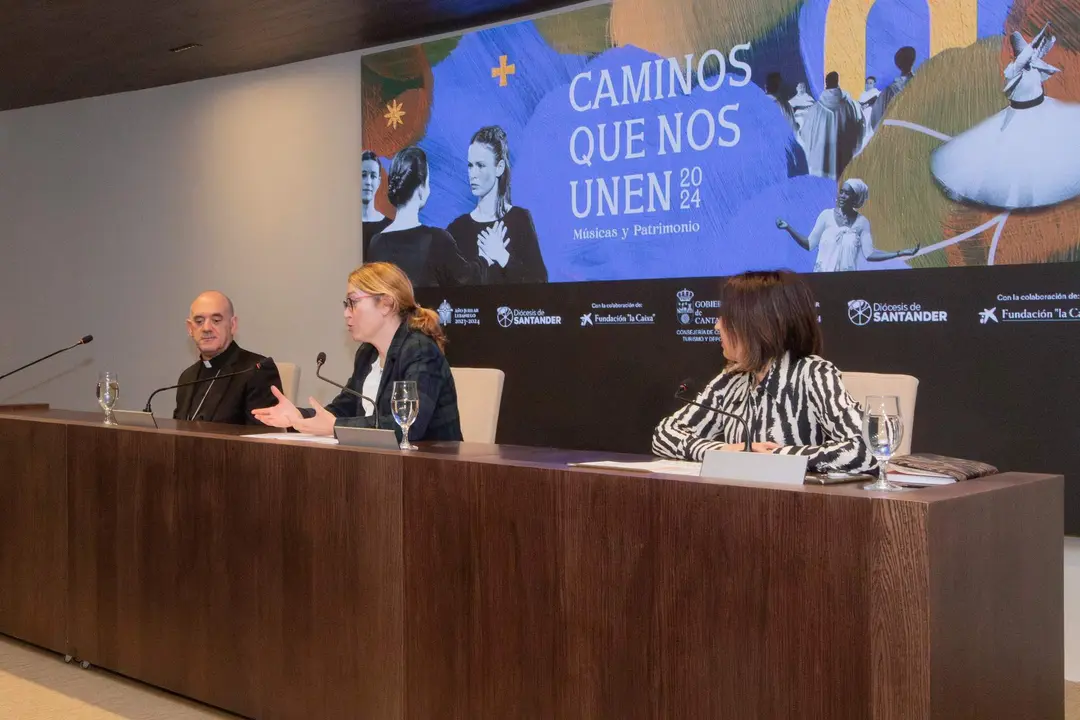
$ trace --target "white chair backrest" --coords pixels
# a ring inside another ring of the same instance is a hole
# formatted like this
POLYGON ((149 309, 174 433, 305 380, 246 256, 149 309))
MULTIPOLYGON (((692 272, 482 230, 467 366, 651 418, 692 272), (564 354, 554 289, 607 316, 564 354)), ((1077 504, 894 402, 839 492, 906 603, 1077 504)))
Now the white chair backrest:
POLYGON ((281 378, 283 394, 291 401, 295 403, 298 390, 301 373, 301 368, 294 363, 276 362, 277 367, 281 378))
POLYGON ((462 434, 465 442, 494 443, 497 427, 505 375, 503 371, 496 369, 451 367, 456 389, 462 434))
POLYGON ((919 381, 915 376, 899 374, 887 374, 852 372, 842 372, 842 377, 845 387, 854 400, 863 408, 867 396, 878 395, 896 395, 899 399, 901 416, 904 426, 903 437, 896 455, 910 454, 913 431, 917 393, 919 381))

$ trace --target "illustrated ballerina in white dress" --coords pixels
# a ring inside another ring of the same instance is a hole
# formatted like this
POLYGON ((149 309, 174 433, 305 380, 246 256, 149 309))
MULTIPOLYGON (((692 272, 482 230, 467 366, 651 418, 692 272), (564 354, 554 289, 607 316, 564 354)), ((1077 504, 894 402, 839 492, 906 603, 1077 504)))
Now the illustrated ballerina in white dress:
POLYGON ((1019 32, 1011 33, 1010 40, 1015 59, 1003 71, 1006 82, 1003 90, 1011 105, 952 139, 934 151, 931 157, 931 172, 947 194, 956 199, 1002 209, 1032 208, 1050 206, 1080 195, 1080 142, 1077 138, 1077 129, 1080 125, 1080 104, 1060 101, 1045 96, 1042 82, 1061 70, 1042 61, 1056 43, 1047 23, 1029 44, 1019 32))
POLYGON ((874 248, 869 220, 858 211, 868 199, 869 189, 866 183, 860 179, 852 178, 843 183, 838 192, 836 206, 820 213, 813 229, 808 236, 804 236, 781 218, 776 221, 777 228, 785 231, 804 249, 816 253, 814 272, 856 271, 861 261, 878 262, 914 255, 920 250, 920 245, 894 252, 881 251, 874 248))

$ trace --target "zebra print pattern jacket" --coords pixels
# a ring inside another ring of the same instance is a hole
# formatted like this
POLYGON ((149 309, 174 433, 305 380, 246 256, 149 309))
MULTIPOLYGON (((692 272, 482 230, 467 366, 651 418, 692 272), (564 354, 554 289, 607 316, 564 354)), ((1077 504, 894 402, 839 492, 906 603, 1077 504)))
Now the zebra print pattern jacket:
MULTIPOLYGON (((755 387, 752 373, 725 371, 711 381, 695 399, 699 404, 715 407, 747 420, 753 442, 772 442, 781 446, 774 453, 808 455, 808 472, 844 471, 857 472, 876 470, 877 464, 862 436, 862 410, 845 389, 840 372, 832 363, 813 355, 794 361, 786 354, 773 363, 763 381, 755 387)), ((744 431, 737 421, 701 407, 687 405, 659 422, 654 431, 652 442, 653 454, 676 459, 701 461, 706 450, 719 449, 726 443, 744 443, 744 431)))

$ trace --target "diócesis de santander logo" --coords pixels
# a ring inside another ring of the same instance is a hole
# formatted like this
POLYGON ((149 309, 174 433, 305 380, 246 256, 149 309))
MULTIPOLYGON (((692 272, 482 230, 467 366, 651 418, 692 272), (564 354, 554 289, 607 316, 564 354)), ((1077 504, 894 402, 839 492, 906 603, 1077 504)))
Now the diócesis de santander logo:
POLYGON ((496 311, 497 324, 503 328, 522 325, 535 326, 554 326, 562 324, 562 317, 558 315, 551 315, 540 309, 518 309, 507 306, 499 306, 496 311))
POLYGON ((873 313, 871 305, 868 301, 861 299, 848 301, 847 309, 848 319, 854 324, 858 326, 863 326, 871 322, 873 313))
POLYGON ((872 303, 863 299, 854 299, 847 302, 847 315, 850 322, 857 326, 865 326, 871 323, 935 323, 948 321, 948 312, 943 310, 926 310, 920 303, 872 303))

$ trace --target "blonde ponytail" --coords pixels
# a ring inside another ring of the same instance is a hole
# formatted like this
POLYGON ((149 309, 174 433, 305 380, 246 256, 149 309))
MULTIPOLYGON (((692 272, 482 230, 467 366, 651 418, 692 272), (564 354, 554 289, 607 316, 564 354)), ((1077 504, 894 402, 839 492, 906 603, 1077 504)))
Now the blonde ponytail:
POLYGON ((411 312, 407 313, 407 319, 410 328, 422 332, 430 337, 437 345, 441 351, 445 352, 447 337, 439 321, 438 314, 434 311, 415 304, 411 312))

